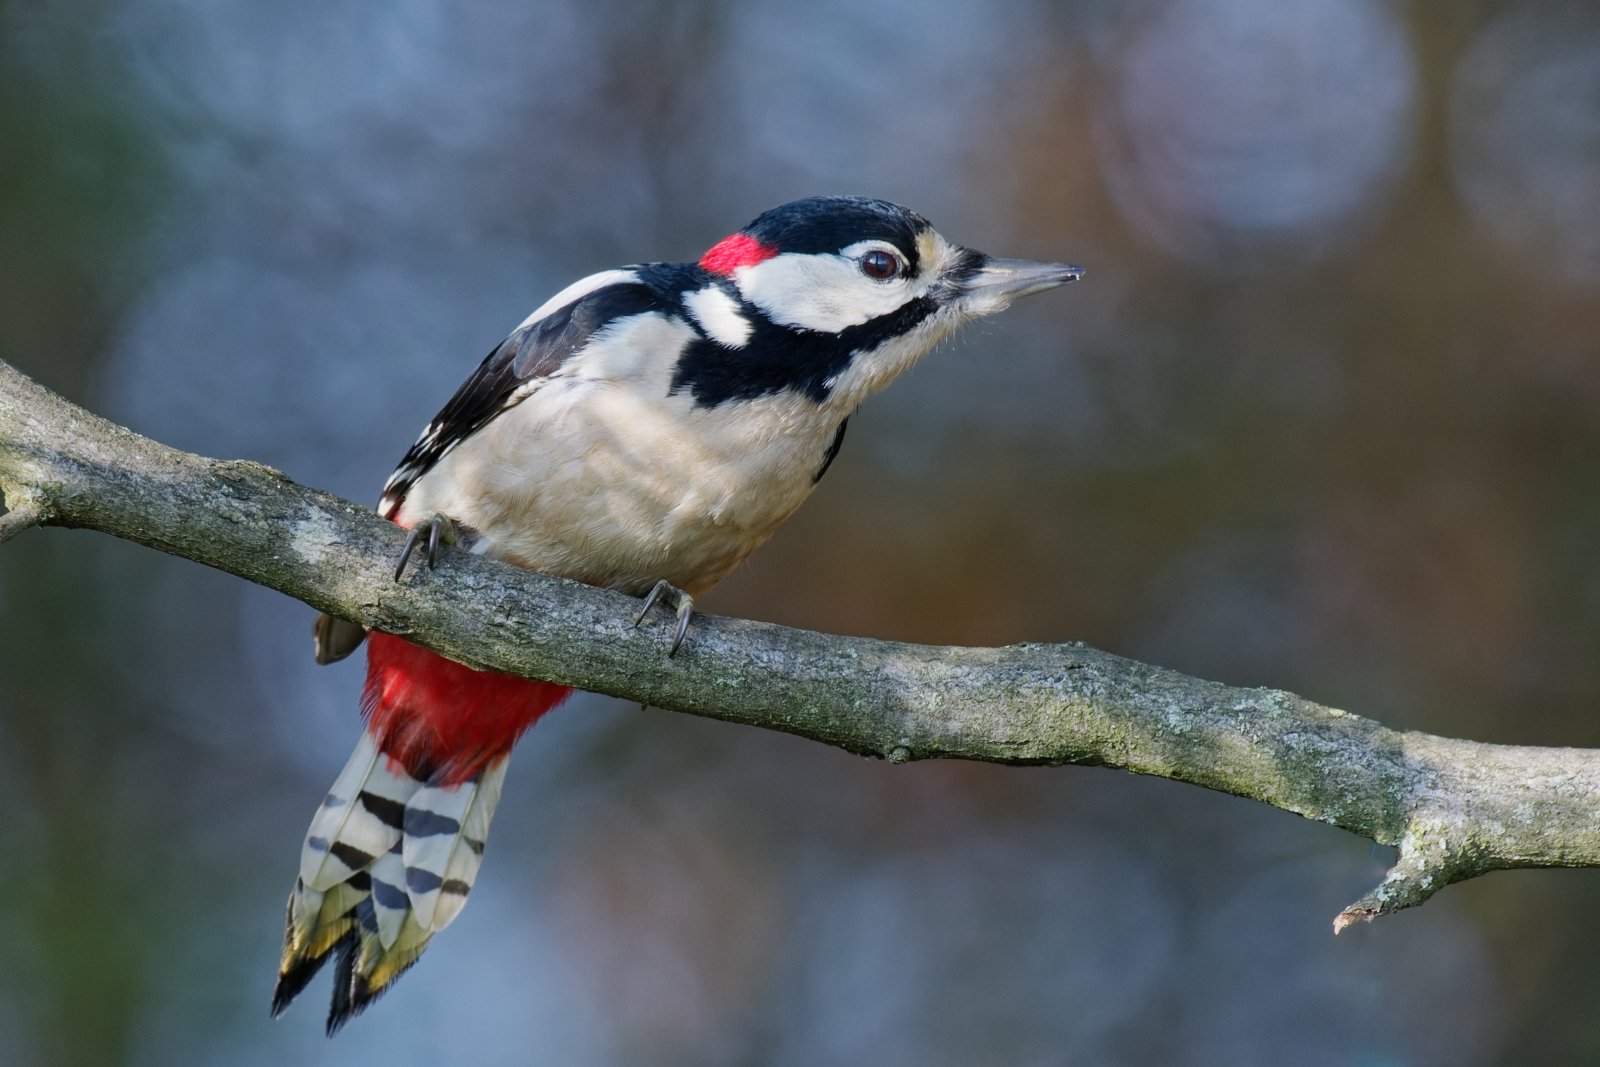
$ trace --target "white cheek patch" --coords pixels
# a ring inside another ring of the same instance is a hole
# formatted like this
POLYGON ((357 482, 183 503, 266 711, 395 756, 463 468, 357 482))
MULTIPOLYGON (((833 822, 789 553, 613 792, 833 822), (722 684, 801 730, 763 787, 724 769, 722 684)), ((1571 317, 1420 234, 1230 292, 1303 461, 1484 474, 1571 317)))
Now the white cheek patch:
POLYGON ((617 284, 631 284, 640 281, 635 271, 614 269, 593 274, 570 285, 545 302, 524 320, 517 328, 521 329, 574 302, 606 286, 617 284))
POLYGON ((742 314, 736 301, 720 288, 714 286, 683 294, 683 302, 696 321, 710 338, 729 348, 741 348, 747 343, 753 329, 751 322, 742 314))
POLYGON ((736 269, 735 280, 743 296, 777 323, 815 331, 834 333, 895 311, 915 294, 909 279, 882 282, 866 277, 857 261, 842 255, 785 253, 756 265, 736 269))

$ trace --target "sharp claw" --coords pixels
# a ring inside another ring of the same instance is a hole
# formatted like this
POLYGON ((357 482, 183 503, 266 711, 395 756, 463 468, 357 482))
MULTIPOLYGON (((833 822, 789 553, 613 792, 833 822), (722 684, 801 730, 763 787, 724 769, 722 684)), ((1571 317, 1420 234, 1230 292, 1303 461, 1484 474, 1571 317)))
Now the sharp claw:
POLYGON ((688 594, 680 592, 680 602, 678 608, 678 624, 674 641, 668 653, 669 658, 674 657, 684 641, 693 613, 693 600, 688 594))
POLYGON ((395 581, 400 581, 408 561, 421 542, 423 528, 427 528, 425 563, 430 570, 435 568, 438 556, 438 549, 441 542, 454 545, 459 541, 456 528, 449 518, 442 514, 437 514, 425 523, 419 522, 412 526, 395 572, 395 581))
POLYGON ((427 565, 430 570, 435 568, 438 548, 441 538, 441 533, 444 521, 443 516, 435 516, 430 526, 427 553, 427 565))
POLYGON ((634 627, 638 628, 652 607, 660 600, 675 602, 677 622, 675 636, 668 654, 669 658, 674 657, 684 642, 688 627, 693 615, 693 598, 687 593, 672 586, 666 579, 658 581, 646 597, 643 607, 635 618, 634 627))
POLYGON ((643 606, 637 615, 633 624, 634 628, 638 628, 663 591, 672 588, 665 579, 658 581, 647 596, 643 606))
POLYGON ((396 568, 394 578, 396 582, 400 581, 407 563, 419 540, 420 530, 414 525, 410 532, 396 568))

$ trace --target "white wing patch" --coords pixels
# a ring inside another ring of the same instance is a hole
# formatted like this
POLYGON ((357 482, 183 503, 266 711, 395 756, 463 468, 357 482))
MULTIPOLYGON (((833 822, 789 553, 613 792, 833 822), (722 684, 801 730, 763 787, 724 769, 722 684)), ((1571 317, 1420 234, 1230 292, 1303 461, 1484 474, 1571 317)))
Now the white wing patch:
POLYGON ((654 312, 619 317, 598 330, 552 377, 560 379, 596 380, 610 382, 659 382, 664 392, 677 353, 697 337, 696 331, 682 317, 654 312))
POLYGON ((729 348, 741 348, 747 343, 754 326, 742 313, 738 303, 721 288, 713 285, 708 288, 687 292, 682 295, 683 303, 695 320, 710 338, 729 348))

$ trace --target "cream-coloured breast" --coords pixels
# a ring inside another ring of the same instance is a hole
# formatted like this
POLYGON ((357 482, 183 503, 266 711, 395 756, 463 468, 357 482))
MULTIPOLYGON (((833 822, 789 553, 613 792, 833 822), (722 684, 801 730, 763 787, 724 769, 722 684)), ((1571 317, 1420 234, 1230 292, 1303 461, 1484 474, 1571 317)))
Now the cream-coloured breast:
MULTIPOLYGON (((755 549, 804 501, 844 415, 792 391, 708 408, 696 406, 688 392, 668 396, 670 364, 629 357, 654 345, 676 344, 676 336, 639 337, 623 329, 592 344, 585 353, 450 452, 412 486, 398 519, 407 525, 439 512, 475 528, 482 540, 475 549, 516 564, 641 595, 662 577, 695 596, 709 589, 755 549)), ((687 326, 643 315, 631 327, 670 334, 687 326)))

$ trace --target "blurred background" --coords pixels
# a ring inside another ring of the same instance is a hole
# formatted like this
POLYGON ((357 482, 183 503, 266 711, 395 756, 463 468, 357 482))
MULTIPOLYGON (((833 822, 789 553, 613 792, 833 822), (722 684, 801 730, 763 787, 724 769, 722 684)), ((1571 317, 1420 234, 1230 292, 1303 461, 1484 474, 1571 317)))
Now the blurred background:
MULTIPOLYGON (((1075 640, 1229 683, 1280 687, 1402 727, 1499 742, 1600 747, 1600 16, 1593 5, 1473 0, 1156 0, 1150 2, 662 0, 3 0, 0 4, 0 356, 93 409, 184 450, 257 460, 364 503, 465 374, 535 305, 579 275, 633 261, 690 259, 767 207, 804 195, 857 192, 914 206, 953 239, 998 254, 1084 263, 1087 279, 969 330, 867 406, 814 498, 705 608, 850 635, 968 644, 1075 640)), ((1187 786, 1099 770, 875 763, 796 739, 581 696, 541 724, 520 747, 473 904, 396 989, 331 1043, 322 1036, 325 977, 278 1023, 266 1018, 286 899, 307 820, 356 740, 361 664, 312 665, 308 607, 235 579, 89 532, 29 532, 0 553, 0 1063, 24 1065, 349 1064, 775 1065, 1499 1065, 1600 1062, 1600 871, 1506 872, 1447 890, 1424 907, 1333 937, 1332 916, 1374 883, 1392 854, 1341 831, 1187 786)))

